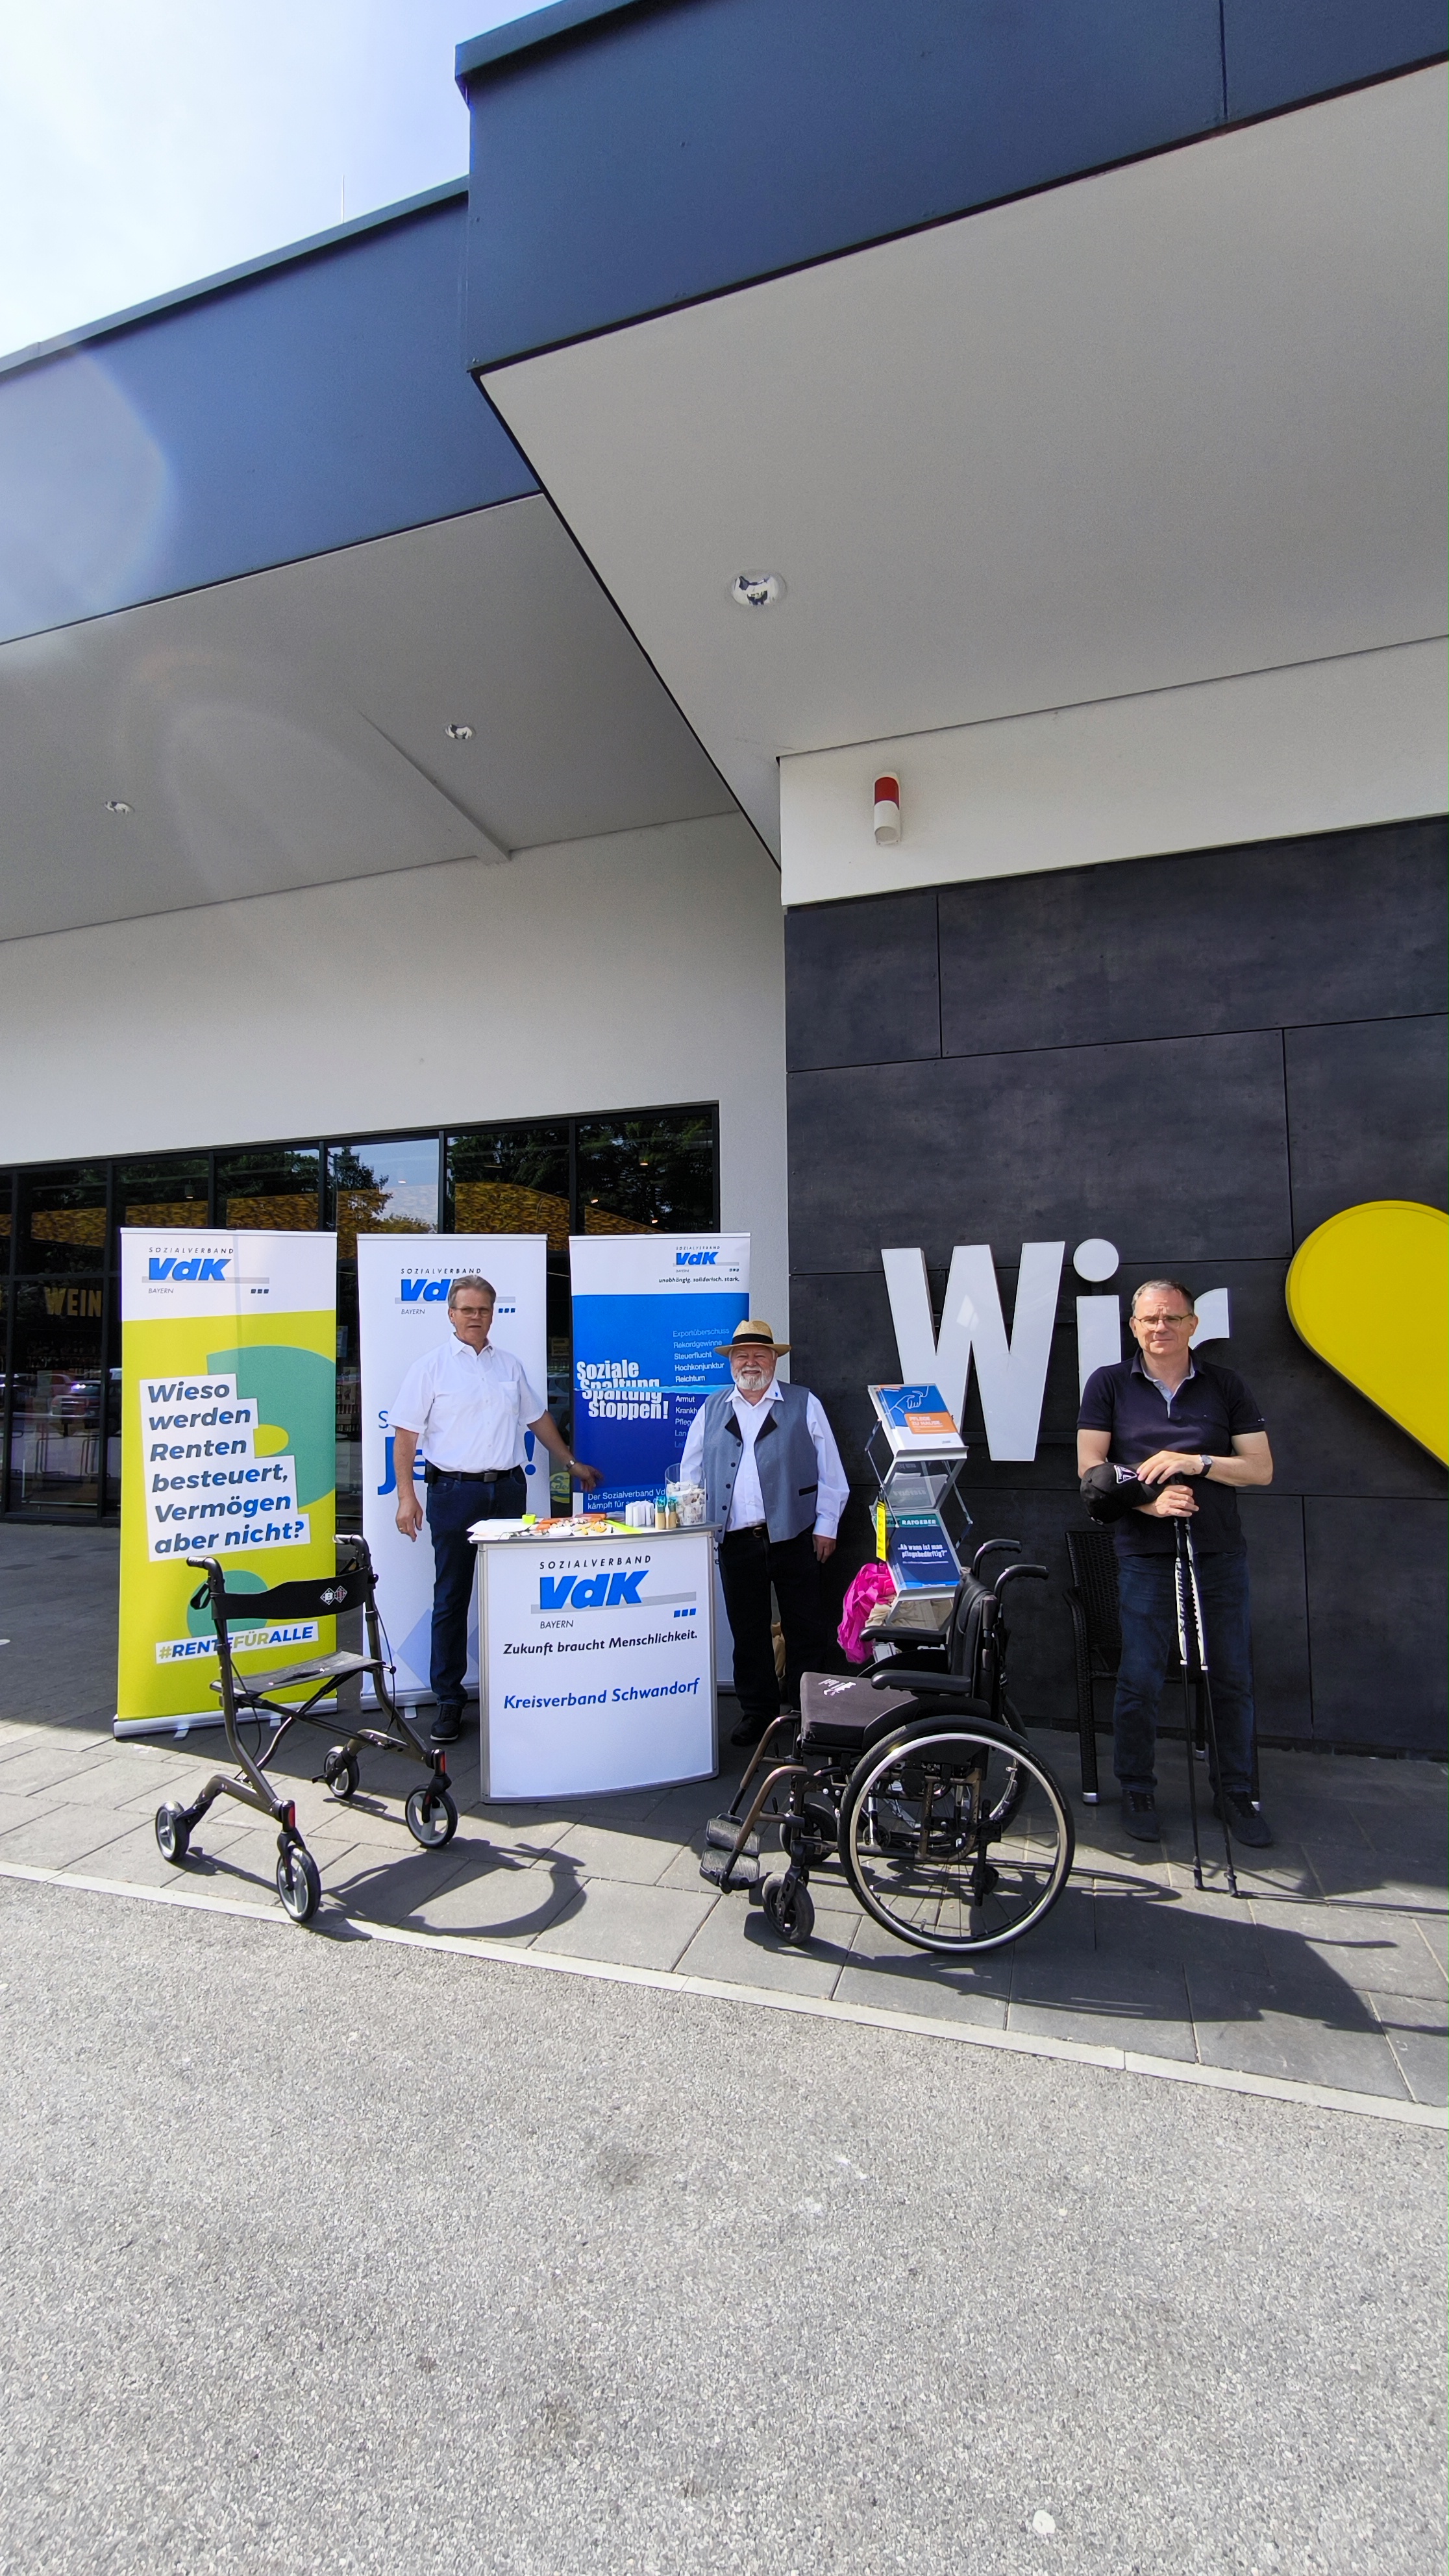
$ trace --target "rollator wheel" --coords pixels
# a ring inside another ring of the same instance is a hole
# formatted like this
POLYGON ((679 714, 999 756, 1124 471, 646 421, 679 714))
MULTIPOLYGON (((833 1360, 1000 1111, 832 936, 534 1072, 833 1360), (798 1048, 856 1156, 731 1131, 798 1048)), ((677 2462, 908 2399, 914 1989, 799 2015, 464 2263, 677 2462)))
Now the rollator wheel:
POLYGON ((950 1956, 991 1952, 1019 1938, 1045 1917, 1066 1883, 1075 1850, 1071 1814, 1058 1783, 1034 1753, 958 1722, 918 1720, 869 1751, 852 1774, 841 1810, 840 1853, 850 1883, 865 1910, 892 1935, 916 1947, 950 1956))
POLYGON ((333 1797, 345 1802, 355 1795, 360 1784, 360 1765, 355 1755, 345 1746, 332 1747, 324 1759, 322 1778, 333 1797))
POLYGON ((185 1810, 177 1804, 165 1803, 158 1810, 154 1819, 157 1844, 162 1856, 177 1867, 185 1861, 189 1848, 191 1826, 185 1810))
POLYGON ((321 1899, 321 1884, 319 1871, 311 1854, 298 1844, 286 1843, 279 1855, 276 1871, 276 1883, 282 1904, 293 1921, 303 1926, 315 1915, 321 1899))
POLYGON ((442 1848, 450 1842, 457 1829, 459 1812, 447 1786, 435 1783, 414 1790, 407 1799, 405 1812, 407 1825, 415 1840, 426 1849, 442 1848))
POLYGON ((815 1924, 815 1909, 807 1887, 787 1874, 776 1874, 766 1880, 762 1890, 761 1901, 767 1920, 781 1939, 792 1946, 804 1946, 810 1940, 815 1924))

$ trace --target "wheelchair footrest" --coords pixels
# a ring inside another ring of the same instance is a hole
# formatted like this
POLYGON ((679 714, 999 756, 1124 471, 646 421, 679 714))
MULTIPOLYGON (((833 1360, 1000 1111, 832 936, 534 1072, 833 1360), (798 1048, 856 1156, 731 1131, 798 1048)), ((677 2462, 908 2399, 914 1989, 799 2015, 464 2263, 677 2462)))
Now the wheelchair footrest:
POLYGON ((763 1863, 758 1853, 743 1852, 731 1863, 729 1851, 707 1846, 702 1855, 700 1865, 701 1875, 725 1891, 750 1888, 758 1884, 763 1874, 763 1863))
MULTIPOLYGON (((710 1819, 705 1828, 705 1846, 728 1852, 733 1849, 739 1837, 740 1828, 738 1820, 726 1815, 710 1819)), ((744 1845, 745 1852, 756 1857, 760 1850, 760 1838, 758 1832, 751 1832, 744 1845)))

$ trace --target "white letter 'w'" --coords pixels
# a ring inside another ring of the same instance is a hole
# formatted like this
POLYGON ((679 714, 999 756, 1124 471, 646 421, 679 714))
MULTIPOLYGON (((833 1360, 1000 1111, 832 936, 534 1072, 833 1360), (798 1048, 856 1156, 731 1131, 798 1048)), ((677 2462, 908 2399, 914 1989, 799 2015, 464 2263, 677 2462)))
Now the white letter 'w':
POLYGON ((935 1332, 924 1255, 919 1248, 883 1250, 882 1255, 903 1378, 936 1384, 948 1409, 961 1421, 973 1353, 975 1358, 990 1455, 998 1461, 1029 1461, 1035 1458, 1065 1243, 1026 1243, 1022 1248, 1012 1335, 1008 1342, 990 1246, 954 1247, 938 1342, 935 1332))

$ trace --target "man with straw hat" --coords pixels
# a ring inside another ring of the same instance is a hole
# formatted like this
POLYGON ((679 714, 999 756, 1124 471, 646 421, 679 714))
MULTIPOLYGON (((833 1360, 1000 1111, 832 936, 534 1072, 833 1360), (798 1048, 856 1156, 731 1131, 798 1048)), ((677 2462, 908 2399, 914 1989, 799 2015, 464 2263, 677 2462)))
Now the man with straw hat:
POLYGON ((755 1744, 782 1707, 782 1694, 775 1667, 771 1599, 773 1591, 786 1644, 784 1705, 797 1705, 801 1672, 819 1668, 827 1646, 820 1597, 820 1568, 832 1553, 849 1489, 836 1445, 820 1401, 803 1386, 777 1380, 775 1361, 789 1350, 763 1318, 742 1320, 720 1354, 729 1358, 733 1385, 714 1390, 694 1417, 685 1444, 680 1479, 705 1486, 708 1519, 722 1529, 718 1563, 734 1644, 734 1678, 741 1719, 730 1740, 736 1747, 755 1744))

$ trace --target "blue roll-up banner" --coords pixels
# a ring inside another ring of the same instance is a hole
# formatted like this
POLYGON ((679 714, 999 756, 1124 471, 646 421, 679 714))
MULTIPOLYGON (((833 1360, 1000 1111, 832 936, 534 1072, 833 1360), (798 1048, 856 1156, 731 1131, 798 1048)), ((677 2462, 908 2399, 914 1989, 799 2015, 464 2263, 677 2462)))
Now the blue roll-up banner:
POLYGON ((593 1502, 614 1513, 633 1500, 654 1499, 678 1465, 693 1416, 711 1388, 729 1382, 729 1366, 718 1351, 749 1311, 749 1235, 648 1235, 579 1237, 570 1239, 574 1356, 573 1454, 600 1468, 605 1483, 593 1502))

